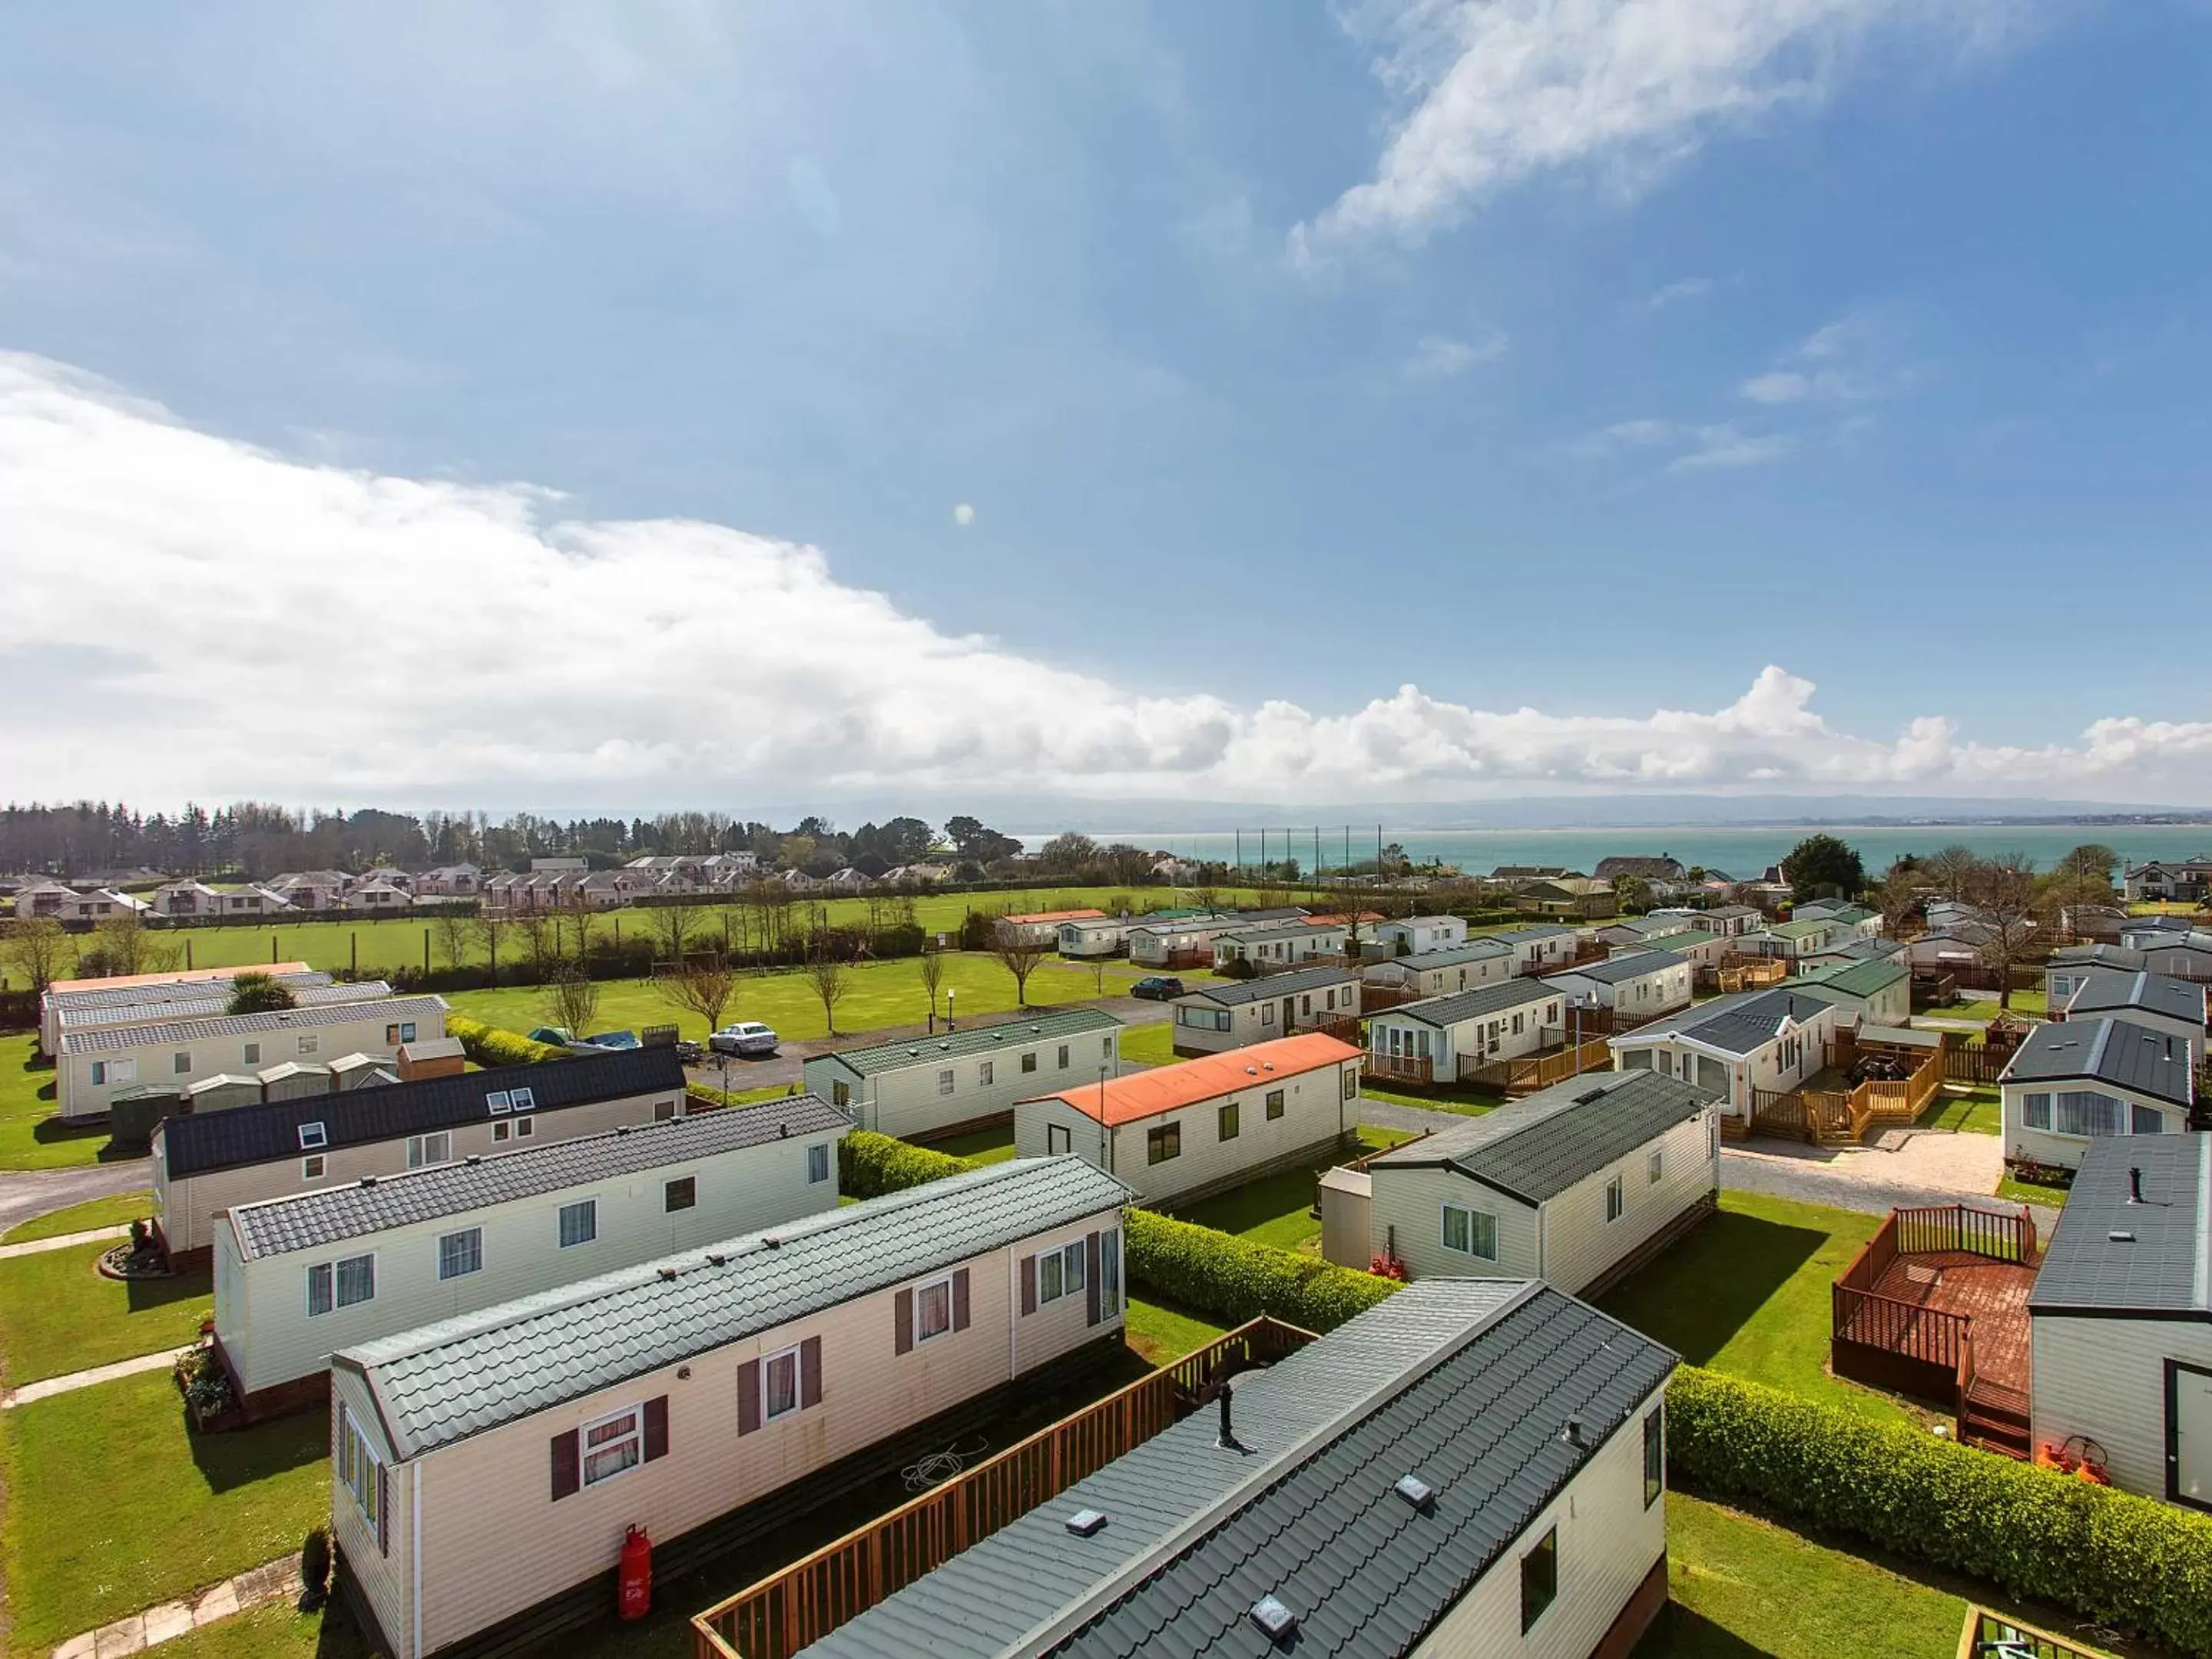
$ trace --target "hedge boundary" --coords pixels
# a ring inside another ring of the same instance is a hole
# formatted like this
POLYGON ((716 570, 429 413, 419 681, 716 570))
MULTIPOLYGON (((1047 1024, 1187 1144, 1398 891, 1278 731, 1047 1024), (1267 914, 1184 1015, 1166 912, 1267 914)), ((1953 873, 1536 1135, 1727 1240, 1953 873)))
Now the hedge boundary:
POLYGON ((2212 1522, 2160 1502, 1960 1445, 1909 1426, 1874 1422, 1843 1410, 1711 1370, 1683 1366, 1668 1390, 1669 1463, 1688 1486, 1717 1497, 1748 1499, 1775 1513, 1864 1540, 1883 1550, 1996 1585, 2014 1595, 2138 1632, 2178 1653, 2212 1653, 2212 1522))
POLYGON ((566 1057, 563 1049, 465 1016, 448 1013, 446 1023, 447 1035, 461 1042, 466 1057, 484 1067, 538 1063, 566 1057))
POLYGON ((840 1194, 864 1199, 898 1191, 979 1167, 979 1161, 929 1150, 879 1133, 856 1129, 843 1136, 839 1147, 840 1194))
POLYGON ((1133 1206, 1127 1212, 1124 1255, 1129 1279, 1194 1311, 1214 1316, 1232 1327, 1265 1315, 1322 1334, 1376 1304, 1402 1287, 1399 1283, 1133 1206))

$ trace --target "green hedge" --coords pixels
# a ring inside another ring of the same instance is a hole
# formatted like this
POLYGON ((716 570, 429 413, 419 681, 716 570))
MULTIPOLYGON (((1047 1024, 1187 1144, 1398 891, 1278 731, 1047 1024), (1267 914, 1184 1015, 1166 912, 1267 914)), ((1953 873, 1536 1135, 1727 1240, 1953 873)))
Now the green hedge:
POLYGON ((840 1191, 842 1195, 864 1199, 898 1191, 977 1167, 969 1160, 924 1148, 874 1132, 856 1130, 844 1136, 840 1147, 840 1191))
POLYGON ((485 1067, 533 1063, 565 1057, 565 1051, 553 1045, 535 1042, 517 1033, 460 1015, 449 1014, 446 1022, 447 1035, 461 1042, 467 1058, 485 1067))
POLYGON ((1779 1514, 1865 1540, 1880 1548, 1993 1583, 2013 1595, 2063 1607, 2087 1618, 2136 1630, 2178 1653, 2212 1653, 2212 1522, 2175 1507, 1957 1444, 1906 1426, 1882 1423, 1711 1371, 1684 1367, 1669 1389, 1669 1459, 1686 1485, 1716 1496, 1748 1498, 1779 1514))
POLYGON ((1200 1313, 1211 1315, 1232 1326, 1266 1314, 1316 1333, 1324 1333, 1380 1302, 1401 1287, 1393 1281, 1141 1209, 1128 1212, 1125 1257, 1130 1280, 1200 1313))

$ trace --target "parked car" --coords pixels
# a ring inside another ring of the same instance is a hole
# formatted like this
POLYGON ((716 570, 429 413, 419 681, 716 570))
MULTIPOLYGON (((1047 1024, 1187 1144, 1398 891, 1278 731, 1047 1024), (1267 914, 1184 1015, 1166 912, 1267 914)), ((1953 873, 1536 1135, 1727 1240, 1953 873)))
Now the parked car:
POLYGON ((1166 1000, 1183 995, 1185 988, 1179 977, 1169 975, 1152 975, 1139 979, 1131 987, 1129 995, 1146 1000, 1166 1000))
POLYGON ((737 1022, 714 1032, 708 1039, 708 1047, 713 1052, 744 1056, 773 1055, 777 1052, 781 1039, 773 1029, 760 1022, 737 1022))

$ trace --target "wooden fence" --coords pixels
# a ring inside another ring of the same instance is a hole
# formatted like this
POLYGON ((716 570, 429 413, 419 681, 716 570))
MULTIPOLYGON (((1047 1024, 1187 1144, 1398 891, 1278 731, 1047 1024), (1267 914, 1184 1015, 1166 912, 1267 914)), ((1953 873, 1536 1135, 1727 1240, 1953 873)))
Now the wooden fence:
POLYGON ((2088 1646, 1970 1603, 1957 1651, 1957 1659, 2111 1659, 2106 1650, 2088 1646))
POLYGON ((1485 1060, 1461 1057, 1458 1080, 1514 1094, 1534 1092, 1587 1072, 1609 1070, 1611 1051, 1606 1041, 1597 1040, 1554 1051, 1507 1059, 1485 1060))
POLYGON ((1433 1063, 1428 1056, 1386 1054, 1369 1049, 1363 1054, 1362 1070, 1364 1077, 1385 1081, 1430 1086, 1435 1082, 1433 1063))
POLYGON ((1998 1081, 2012 1051, 1994 1052, 1984 1045, 1947 1048, 1942 1053, 1943 1081, 1978 1085, 1994 1085, 1998 1081))
POLYGON ((1806 1140, 1819 1145, 1856 1144, 1871 1127, 1902 1127, 1916 1121, 1944 1081, 1941 1057, 1931 1054, 1905 1081, 1868 1080, 1848 1091, 1754 1091, 1753 1127, 1757 1133, 1806 1140))
POLYGON ((695 1659, 785 1659, 1165 1429, 1199 1406, 1217 1382, 1239 1370, 1272 1364, 1316 1340, 1310 1333, 1263 1316, 1036 1434, 692 1618, 695 1659))
POLYGON ((1790 966, 1786 960, 1731 956, 1725 958, 1715 975, 1716 988, 1723 994, 1732 994, 1751 989, 1764 988, 1782 983, 1790 975, 1790 966))
POLYGON ((2039 1249, 2033 1215, 2024 1206, 2015 1213, 1954 1206, 1894 1210, 1832 1287, 1831 1368, 1839 1376, 1933 1401, 1948 1400, 1961 1417, 1976 1380, 1971 1316, 1881 1294, 1877 1287, 1899 1255, 1960 1252, 2032 1266, 2039 1249))

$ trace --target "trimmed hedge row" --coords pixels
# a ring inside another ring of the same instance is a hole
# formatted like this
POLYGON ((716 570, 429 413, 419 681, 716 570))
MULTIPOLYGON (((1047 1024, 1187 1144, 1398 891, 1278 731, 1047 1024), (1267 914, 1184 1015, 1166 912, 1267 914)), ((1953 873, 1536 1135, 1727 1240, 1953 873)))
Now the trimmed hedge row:
POLYGON ((468 1058, 486 1067, 533 1063, 565 1057, 565 1050, 467 1017, 448 1013, 446 1024, 447 1035, 460 1042, 468 1058))
POLYGON ((1326 1333, 1401 1288, 1395 1282, 1139 1208, 1127 1212, 1125 1255, 1129 1279, 1195 1311, 1213 1316, 1232 1327, 1264 1314, 1316 1333, 1326 1333))
POLYGON ((844 1195, 864 1199, 898 1191, 977 1167, 974 1161, 927 1149, 875 1132, 855 1130, 844 1136, 839 1147, 840 1192, 844 1195))
POLYGON ((2212 1523, 2170 1505, 1965 1447, 1904 1425, 1875 1423, 1841 1410, 1711 1371, 1684 1367, 1669 1389, 1669 1457, 1674 1468, 1695 1490, 1750 1499, 1779 1514, 1864 1540, 1882 1549, 1996 1584, 2011 1595, 2060 1606, 2088 1618, 2136 1630, 2178 1653, 2212 1653, 2212 1523))

